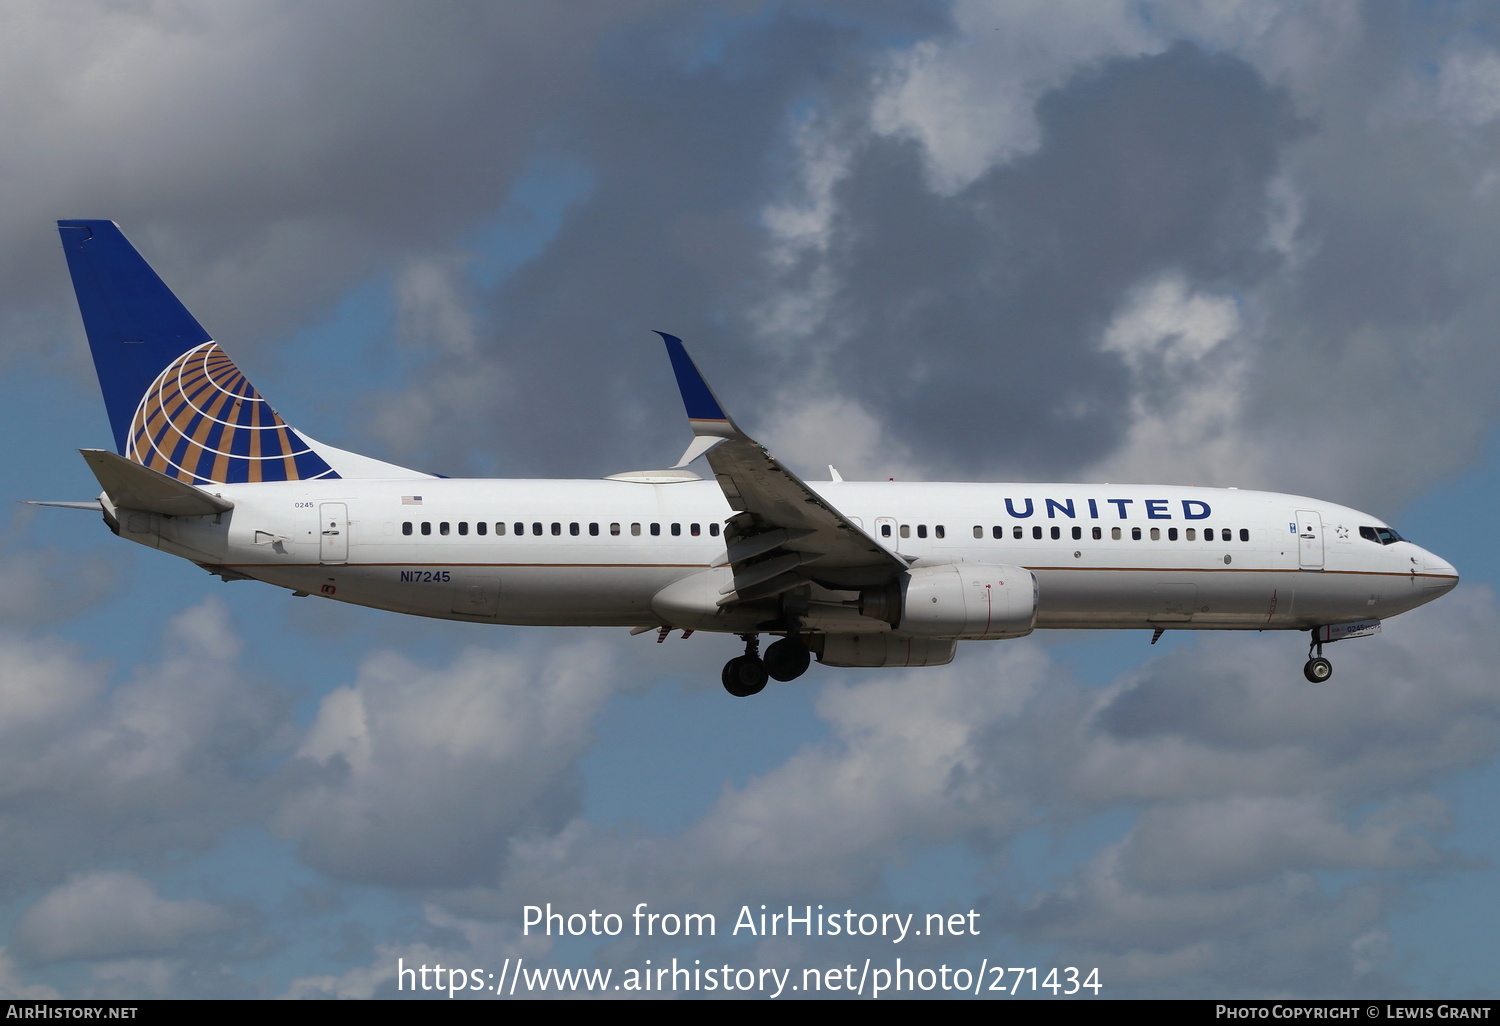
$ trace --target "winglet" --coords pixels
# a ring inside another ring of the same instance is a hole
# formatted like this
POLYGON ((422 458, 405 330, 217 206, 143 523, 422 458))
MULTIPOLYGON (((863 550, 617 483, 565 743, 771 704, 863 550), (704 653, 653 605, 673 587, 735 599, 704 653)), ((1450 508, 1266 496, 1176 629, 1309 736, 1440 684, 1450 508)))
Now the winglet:
POLYGON ((725 411, 677 336, 657 331, 665 343, 688 418, 695 437, 674 469, 684 467, 725 439, 745 437, 725 411))

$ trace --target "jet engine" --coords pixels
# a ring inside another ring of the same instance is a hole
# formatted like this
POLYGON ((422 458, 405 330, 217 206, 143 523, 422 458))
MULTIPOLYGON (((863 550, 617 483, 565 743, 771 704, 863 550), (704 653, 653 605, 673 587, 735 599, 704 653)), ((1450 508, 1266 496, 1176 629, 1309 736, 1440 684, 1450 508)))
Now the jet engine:
POLYGON ((1029 635, 1036 624, 1038 588, 1036 578, 1029 570, 1017 566, 974 563, 914 567, 889 586, 861 590, 860 610, 863 615, 884 620, 903 633, 928 638, 972 639, 1006 639, 1029 635))

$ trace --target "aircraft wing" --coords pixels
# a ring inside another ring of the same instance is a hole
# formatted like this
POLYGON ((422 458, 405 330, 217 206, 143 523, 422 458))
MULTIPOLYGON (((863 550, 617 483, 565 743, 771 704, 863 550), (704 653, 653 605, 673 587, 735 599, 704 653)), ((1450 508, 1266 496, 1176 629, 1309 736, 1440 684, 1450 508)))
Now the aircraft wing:
POLYGON ((770 597, 811 581, 835 590, 882 584, 908 569, 908 563, 873 539, 735 425, 724 410, 677 337, 657 331, 665 342, 695 438, 677 466, 682 467, 704 453, 730 506, 739 512, 729 519, 726 530, 727 561, 733 570, 733 583, 719 600, 721 605, 770 597))

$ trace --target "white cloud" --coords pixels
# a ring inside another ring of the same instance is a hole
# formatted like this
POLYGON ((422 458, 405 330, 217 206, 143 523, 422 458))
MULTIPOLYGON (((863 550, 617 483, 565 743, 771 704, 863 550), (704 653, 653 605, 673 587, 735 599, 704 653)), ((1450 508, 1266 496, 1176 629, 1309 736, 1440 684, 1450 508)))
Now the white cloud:
POLYGON ((1438 75, 1438 105, 1447 116, 1464 127, 1480 127, 1500 117, 1500 56, 1492 51, 1463 50, 1449 53, 1443 60, 1438 75))
POLYGON ((167 641, 159 658, 141 665, 131 678, 110 688, 105 666, 82 661, 71 648, 52 640, 0 643, 0 700, 13 715, 0 722, 0 774, 10 801, 0 810, 0 844, 7 853, 0 886, 6 893, 56 881, 70 872, 92 867, 101 858, 135 857, 212 843, 227 826, 255 818, 267 791, 278 786, 254 763, 276 753, 285 706, 273 689, 241 673, 238 663, 240 644, 220 603, 210 601, 185 611, 166 624, 167 641))
POLYGON ((216 905, 197 899, 164 899, 150 882, 130 872, 100 871, 77 875, 36 902, 23 915, 15 928, 13 948, 27 959, 35 962, 132 957, 175 952, 190 938, 221 931, 231 923, 228 914, 216 905))
POLYGON ((823 480, 822 468, 831 465, 849 480, 882 480, 890 478, 907 481, 923 479, 925 469, 901 443, 892 438, 880 420, 856 400, 839 393, 836 387, 819 388, 815 382, 803 382, 801 387, 776 397, 774 404, 765 414, 756 436, 776 451, 793 457, 805 478, 823 480))
POLYGON ((1147 29, 1135 4, 1120 2, 1034 0, 1024 3, 965 0, 953 6, 957 31, 943 40, 923 40, 895 58, 871 109, 872 129, 879 134, 911 137, 922 144, 934 190, 947 195, 960 190, 991 168, 1034 150, 1041 140, 1033 109, 1038 98, 1076 73, 1079 68, 1111 56, 1139 56, 1165 49, 1162 40, 1147 29))
POLYGON ((485 879, 496 870, 508 836, 555 825, 569 817, 577 803, 576 759, 592 741, 590 723, 610 691, 610 664, 602 647, 585 644, 539 658, 481 649, 468 649, 446 668, 426 668, 392 652, 370 657, 353 686, 338 688, 326 696, 298 755, 322 770, 289 800, 279 816, 280 829, 300 842, 307 860, 325 871, 349 879, 409 886, 457 886, 485 879))
POLYGON ((1245 348, 1231 345, 1243 326, 1235 299, 1191 290, 1180 273, 1168 273, 1136 288, 1103 334, 1102 349, 1119 354, 1129 373, 1129 422, 1114 453, 1082 475, 1087 479, 1121 481, 1171 480, 1176 483, 1216 485, 1261 483, 1263 455, 1254 438, 1242 430, 1246 363, 1245 348))
POLYGON ((29 984, 22 982, 18 965, 6 947, 0 947, 0 997, 9 1000, 55 1000, 64 996, 57 989, 45 984, 29 984))

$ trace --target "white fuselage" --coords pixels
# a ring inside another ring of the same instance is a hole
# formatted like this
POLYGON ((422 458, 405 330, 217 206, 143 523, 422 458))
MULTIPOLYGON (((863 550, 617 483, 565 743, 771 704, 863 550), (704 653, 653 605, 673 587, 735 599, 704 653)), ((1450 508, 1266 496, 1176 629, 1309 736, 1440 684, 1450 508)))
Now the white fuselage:
MULTIPOLYGON (((743 624, 670 623, 652 604, 663 588, 726 561, 722 524, 733 513, 714 480, 652 485, 628 481, 411 479, 405 480, 321 480, 207 486, 236 506, 222 516, 174 517, 119 510, 121 535, 209 566, 312 595, 405 613, 469 621, 530 625, 689 626, 742 631, 743 624)), ((1409 541, 1382 543, 1362 536, 1360 528, 1385 527, 1378 518, 1326 502, 1275 493, 1171 486, 830 482, 811 487, 883 546, 922 563, 978 562, 1026 567, 1037 577, 1037 628, 1291 629, 1389 617, 1436 598, 1457 583, 1454 567, 1409 541)), ((889 630, 851 610, 816 628, 834 631, 889 630)))

